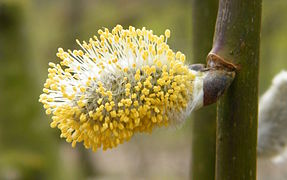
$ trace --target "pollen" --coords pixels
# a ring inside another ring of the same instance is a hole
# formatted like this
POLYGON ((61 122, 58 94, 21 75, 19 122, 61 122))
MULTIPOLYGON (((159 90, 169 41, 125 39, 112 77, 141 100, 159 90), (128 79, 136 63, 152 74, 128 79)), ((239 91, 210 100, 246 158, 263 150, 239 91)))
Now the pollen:
POLYGON ((185 119, 191 109, 190 105, 194 104, 194 91, 197 80, 203 76, 196 71, 190 70, 185 62, 185 55, 180 52, 174 52, 167 44, 167 40, 170 36, 170 30, 166 30, 163 36, 154 35, 152 31, 145 28, 137 29, 131 26, 126 30, 120 25, 116 25, 111 32, 107 29, 98 30, 98 37, 94 36, 88 42, 76 40, 82 50, 65 51, 60 47, 56 55, 61 59, 60 64, 49 63, 48 76, 39 100, 46 110, 46 114, 51 114, 52 118, 51 127, 57 127, 61 132, 61 136, 74 147, 81 142, 85 147, 94 151, 100 148, 104 150, 115 147, 130 139, 135 133, 150 133, 154 128, 172 125, 175 119, 185 119))

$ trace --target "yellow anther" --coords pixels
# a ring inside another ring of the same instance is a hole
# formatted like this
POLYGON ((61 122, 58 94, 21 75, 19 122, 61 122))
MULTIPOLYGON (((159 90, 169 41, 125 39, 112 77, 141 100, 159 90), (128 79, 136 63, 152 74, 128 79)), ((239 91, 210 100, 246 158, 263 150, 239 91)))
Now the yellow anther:
POLYGON ((82 100, 78 100, 80 101, 77 101, 78 106, 80 107, 84 107, 85 105, 85 104, 82 100))
POLYGON ((124 106, 123 105, 123 103, 119 102, 118 105, 120 107, 124 106))
POLYGON ((44 93, 48 93, 49 91, 49 89, 45 88, 43 90, 44 93))
POLYGON ((86 90, 86 88, 84 87, 80 87, 80 90, 83 94, 86 90))
POLYGON ((143 53, 142 57, 145 61, 148 57, 148 51, 145 50, 143 53))
POLYGON ((87 121, 85 120, 87 119, 85 114, 81 114, 80 119, 81 122, 87 121))
POLYGON ((52 112, 50 108, 46 110, 46 114, 48 115, 52 113, 50 112, 52 112))
POLYGON ((171 30, 167 29, 166 28, 165 33, 166 38, 169 38, 170 36, 170 31, 171 30))
POLYGON ((124 86, 129 89, 131 88, 131 84, 129 83, 128 83, 124 86))
POLYGON ((140 79, 140 74, 135 74, 135 80, 139 81, 140 79))
POLYGON ((183 54, 180 55, 180 59, 183 63, 185 60, 185 55, 183 54))
POLYGON ((168 56, 172 56, 173 54, 172 50, 168 50, 167 53, 168 56))
POLYGON ((99 36, 100 35, 104 34, 103 33, 103 32, 100 28, 98 31, 99 36))
POLYGON ((64 52, 63 48, 58 48, 58 52, 60 53, 64 53, 64 52))
POLYGON ((97 100, 97 103, 100 105, 101 104, 103 99, 101 98, 97 100))
POLYGON ((180 59, 181 53, 179 50, 176 54, 176 59, 180 59))
POLYGON ((137 85, 140 89, 142 87, 142 83, 140 82, 138 82, 137 85))
POLYGON ((117 115, 116 111, 114 110, 110 112, 111 116, 111 117, 115 118, 117 115))
POLYGON ((108 124, 106 123, 104 123, 102 129, 101 127, 101 132, 103 132, 108 128, 108 124))
POLYGON ((52 67, 56 67, 56 65, 54 63, 50 62, 49 61, 49 66, 52 67))
POLYGON ((137 94, 133 93, 132 96, 132 97, 134 100, 137 96, 137 94))

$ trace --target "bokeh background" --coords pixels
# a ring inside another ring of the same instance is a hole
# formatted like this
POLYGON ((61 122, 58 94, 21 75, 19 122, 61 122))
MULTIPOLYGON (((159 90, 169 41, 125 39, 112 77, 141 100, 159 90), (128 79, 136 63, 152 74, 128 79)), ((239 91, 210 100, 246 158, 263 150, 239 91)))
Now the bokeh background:
MULTIPOLYGON (((55 55, 59 46, 68 49, 80 48, 75 44, 75 39, 87 40, 95 34, 99 28, 106 27, 110 29, 119 23, 126 28, 130 25, 140 28, 144 26, 153 30, 155 34, 163 34, 165 29, 169 28, 172 33, 169 43, 172 49, 183 51, 191 62, 192 52, 192 16, 190 0, 113 0, 29 0, 0 0, 0 179, 188 179, 190 166, 191 136, 191 120, 187 121, 181 129, 158 129, 151 135, 137 135, 128 143, 121 145, 115 149, 104 152, 100 150, 94 153, 78 145, 75 150, 59 136, 59 130, 49 128, 50 119, 46 116, 38 98, 41 93, 43 84, 47 76, 48 61, 59 62, 55 55)), ((287 69, 287 0, 263 0, 263 7, 261 43, 260 92, 264 92, 270 84, 273 76, 283 69, 287 69)), ((284 174, 287 169, 286 163, 277 164, 275 165, 268 161, 263 161, 258 163, 259 179, 285 179, 284 174)))

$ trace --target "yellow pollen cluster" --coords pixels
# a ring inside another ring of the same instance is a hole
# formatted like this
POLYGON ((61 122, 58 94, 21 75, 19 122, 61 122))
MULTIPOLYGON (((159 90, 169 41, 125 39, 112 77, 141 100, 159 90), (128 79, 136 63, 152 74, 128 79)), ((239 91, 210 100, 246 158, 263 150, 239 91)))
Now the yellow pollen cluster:
POLYGON ((61 60, 60 64, 49 63, 48 78, 44 85, 43 93, 40 97, 39 101, 43 103, 45 109, 47 114, 52 114, 52 119, 51 128, 58 127, 61 131, 61 137, 65 138, 69 142, 75 147, 77 142, 82 142, 86 148, 91 148, 94 152, 99 148, 107 149, 112 148, 128 140, 137 132, 146 132, 150 133, 154 127, 168 126, 172 120, 170 114, 180 114, 184 112, 192 98, 193 82, 195 75, 184 63, 185 59, 185 55, 180 52, 174 53, 166 43, 170 35, 170 30, 165 30, 165 36, 155 36, 152 31, 144 29, 136 29, 130 26, 127 30, 123 29, 119 24, 110 32, 108 29, 98 30, 99 38, 95 36, 87 42, 80 43, 77 39, 77 43, 82 47, 82 50, 69 50, 66 52, 61 48, 58 49, 57 55, 61 60))

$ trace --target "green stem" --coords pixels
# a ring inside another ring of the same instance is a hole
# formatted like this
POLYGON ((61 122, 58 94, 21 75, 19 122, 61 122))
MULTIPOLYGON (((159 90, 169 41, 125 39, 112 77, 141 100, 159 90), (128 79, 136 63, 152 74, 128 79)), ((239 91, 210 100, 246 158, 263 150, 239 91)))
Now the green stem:
POLYGON ((213 46, 211 53, 219 57, 209 56, 208 62, 210 66, 216 61, 224 64, 228 64, 234 67, 238 70, 234 81, 226 93, 218 103, 216 150, 216 179, 221 180, 237 180, 241 179, 256 180, 256 156, 257 134, 257 118, 258 96, 258 79, 259 57, 260 28, 261 20, 261 0, 220 0, 213 46))
MULTIPOLYGON (((215 168, 215 149, 216 115, 216 105, 211 105, 194 113, 193 119, 192 132, 192 155, 190 175, 190 179, 210 180, 214 180, 215 168)), ((217 9, 218 5, 218 0, 192 0, 192 12, 193 30, 192 34, 193 42, 193 55, 194 63, 205 63, 206 59, 206 56, 212 47, 212 40, 215 27, 217 9)))

